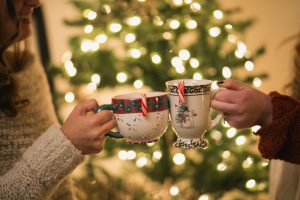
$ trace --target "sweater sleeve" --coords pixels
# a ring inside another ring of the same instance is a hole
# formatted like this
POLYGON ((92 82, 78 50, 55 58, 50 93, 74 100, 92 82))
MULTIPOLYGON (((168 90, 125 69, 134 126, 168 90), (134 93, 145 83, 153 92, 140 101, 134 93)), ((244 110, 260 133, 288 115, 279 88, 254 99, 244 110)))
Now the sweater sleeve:
POLYGON ((259 131, 254 133, 260 137, 258 148, 263 157, 267 159, 278 159, 286 161, 297 164, 300 164, 300 103, 294 99, 288 96, 282 95, 276 92, 272 92, 270 93, 273 111, 272 119, 272 123, 266 126, 262 127, 259 131))
POLYGON ((27 149, 19 160, 12 169, 2 176, 0 178, 0 199, 20 200, 18 199, 29 200, 48 199, 52 192, 61 182, 66 176, 74 170, 77 165, 83 161, 84 157, 80 151, 65 137, 58 125, 53 125, 35 141, 31 147, 27 149))

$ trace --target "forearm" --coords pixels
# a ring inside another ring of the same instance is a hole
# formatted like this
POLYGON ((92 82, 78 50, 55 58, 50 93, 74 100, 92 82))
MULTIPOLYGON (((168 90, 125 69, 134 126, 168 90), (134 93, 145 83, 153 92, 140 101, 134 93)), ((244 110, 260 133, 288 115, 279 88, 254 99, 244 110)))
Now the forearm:
POLYGON ((298 164, 300 164, 300 113, 300 106, 299 102, 287 96, 285 96, 273 92, 271 95, 273 108, 272 123, 264 126, 255 134, 260 136, 259 146, 258 146, 262 156, 268 159, 279 159, 298 164))
POLYGON ((52 126, 39 138, 35 142, 31 147, 26 150, 21 158, 14 166, 14 167, 0 178, 0 199, 28 199, 32 200, 37 199, 46 199, 63 179, 67 175, 83 160, 83 156, 80 151, 76 149, 72 143, 62 134, 58 126, 52 126))

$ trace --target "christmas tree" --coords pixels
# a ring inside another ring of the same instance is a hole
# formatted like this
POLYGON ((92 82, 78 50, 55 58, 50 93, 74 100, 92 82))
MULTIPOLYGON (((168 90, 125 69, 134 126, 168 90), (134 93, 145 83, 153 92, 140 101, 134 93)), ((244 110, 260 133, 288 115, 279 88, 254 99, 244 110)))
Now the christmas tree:
MULTIPOLYGON (((240 12, 239 8, 223 10, 221 5, 215 0, 109 0, 87 1, 70 0, 80 14, 79 18, 66 20, 67 25, 82 28, 82 33, 77 35, 70 39, 70 50, 63 55, 64 67, 54 67, 50 73, 56 81, 56 91, 55 100, 60 112, 64 105, 79 101, 93 94, 97 96, 106 87, 114 88, 124 85, 130 85, 135 88, 141 90, 145 88, 155 91, 165 91, 165 82, 174 79, 192 78, 198 80, 202 79, 219 80, 231 78, 259 87, 266 74, 253 74, 254 61, 265 52, 263 47, 251 52, 247 48, 243 39, 245 31, 252 25, 254 19, 242 20, 231 20, 232 16, 236 15, 240 12)), ((172 147, 176 137, 170 126, 160 141, 153 144, 143 145, 137 145, 129 144, 125 141, 107 139, 104 151, 99 155, 89 157, 81 168, 83 176, 73 176, 81 192, 78 192, 79 199, 147 199, 245 199, 258 198, 268 190, 268 164, 257 152, 257 140, 251 134, 252 130, 236 130, 224 122, 204 135, 209 143, 208 148, 197 150, 182 150, 172 147)))

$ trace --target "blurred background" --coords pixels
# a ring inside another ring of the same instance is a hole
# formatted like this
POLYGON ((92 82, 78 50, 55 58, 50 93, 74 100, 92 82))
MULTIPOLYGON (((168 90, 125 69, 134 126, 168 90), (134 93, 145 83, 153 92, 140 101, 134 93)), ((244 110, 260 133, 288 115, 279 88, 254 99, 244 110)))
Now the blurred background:
MULTIPOLYGON (((96 1, 60 0, 42 1, 42 6, 36 17, 36 31, 35 50, 42 52, 41 59, 44 63, 51 84, 58 115, 62 122, 77 102, 87 98, 96 98, 100 104, 109 103, 113 95, 134 91, 142 92, 154 90, 165 91, 164 82, 171 79, 186 78, 220 80, 227 78, 234 78, 268 93, 274 90, 285 92, 284 88, 289 82, 292 71, 293 48, 296 40, 288 40, 300 31, 300 1, 294 0, 279 1, 239 0, 220 1, 209 0, 100 0, 96 1)), ((154 144, 140 145, 130 145, 125 141, 108 139, 103 153, 95 156, 89 156, 86 160, 72 175, 77 188, 76 193, 79 199, 197 199, 202 200, 225 199, 268 199, 269 177, 268 161, 261 158, 257 150, 257 138, 251 133, 260 127, 247 130, 236 130, 223 122, 204 136, 209 142, 209 148, 202 150, 178 150, 171 145, 177 138, 170 127, 160 141, 154 144)))

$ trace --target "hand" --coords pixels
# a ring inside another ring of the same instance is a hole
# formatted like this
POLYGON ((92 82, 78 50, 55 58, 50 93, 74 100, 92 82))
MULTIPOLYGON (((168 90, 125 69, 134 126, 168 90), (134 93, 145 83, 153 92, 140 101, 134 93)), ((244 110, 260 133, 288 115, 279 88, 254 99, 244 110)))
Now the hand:
POLYGON ((84 155, 87 154, 99 153, 103 148, 105 140, 105 133, 109 131, 115 127, 116 123, 113 117, 113 113, 110 111, 104 110, 98 113, 95 113, 91 115, 87 115, 91 111, 95 111, 98 105, 96 100, 92 99, 84 102, 77 105, 65 121, 61 128, 66 137, 80 150, 81 150, 84 155))
POLYGON ((224 119, 232 126, 236 128, 248 128, 252 126, 257 125, 263 126, 272 122, 272 106, 270 97, 264 93, 260 91, 245 85, 242 85, 235 81, 231 80, 226 80, 221 84, 219 84, 220 88, 226 88, 217 92, 214 96, 212 102, 212 107, 217 110, 224 113, 224 119))

